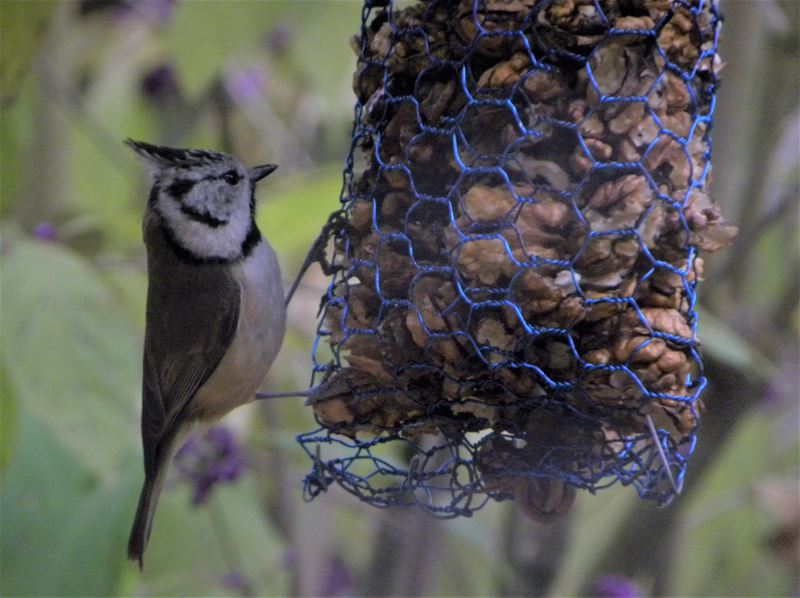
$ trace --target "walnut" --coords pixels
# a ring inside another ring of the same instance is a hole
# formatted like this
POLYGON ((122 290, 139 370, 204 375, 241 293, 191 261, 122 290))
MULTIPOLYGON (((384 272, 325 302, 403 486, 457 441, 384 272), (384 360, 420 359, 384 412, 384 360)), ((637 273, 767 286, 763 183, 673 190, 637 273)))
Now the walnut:
POLYGON ((472 221, 482 223, 505 220, 517 204, 515 199, 510 192, 502 188, 494 188, 479 184, 470 188, 462 198, 463 210, 472 221))
POLYGON ((631 130, 635 125, 639 125, 645 119, 644 108, 644 104, 640 102, 633 102, 628 105, 616 116, 608 122, 608 127, 611 133, 618 135, 624 134, 631 130))
POLYGON ((722 217, 719 207, 711 201, 708 195, 695 187, 690 194, 687 201, 684 215, 691 231, 690 242, 709 252, 714 252, 729 244, 737 233, 737 227, 727 224, 722 217))
POLYGON ((530 66, 530 59, 526 53, 518 52, 509 60, 498 64, 485 71, 481 76, 477 85, 479 88, 486 87, 506 87, 511 86, 517 82, 528 70, 530 66))
POLYGON ((641 312, 653 330, 688 339, 692 339, 692 331, 684 316, 677 309, 655 308, 642 308, 641 312))
POLYGON ((621 88, 627 74, 626 55, 625 47, 614 44, 608 44, 597 49, 593 54, 590 61, 591 72, 599 94, 607 96, 617 95, 621 88))
POLYGON ((692 17, 683 7, 675 12, 669 22, 662 29, 656 41, 666 54, 669 60, 684 70, 691 71, 699 56, 698 46, 692 41, 691 34, 694 28, 692 17))
POLYGON ((541 70, 536 69, 531 71, 526 76, 522 87, 526 94, 529 101, 533 103, 548 102, 561 96, 564 91, 564 84, 561 77, 556 74, 541 70))
POLYGON ((514 272, 514 267, 510 257, 506 251, 505 244, 499 239, 494 238, 490 239, 480 239, 468 240, 461 245, 458 252, 458 266, 460 273, 476 283, 487 285, 495 285, 501 277, 508 277, 514 272))
MULTIPOLYGON (((503 323, 494 318, 486 317, 481 320, 477 327, 474 337, 478 344, 486 345, 493 349, 498 349, 502 351, 509 351, 515 346, 515 340, 513 336, 508 333, 503 323)), ((496 363, 501 361, 505 358, 501 354, 494 352, 490 352, 488 356, 489 360, 496 363)))
POLYGON ((372 202, 366 201, 354 201, 350 208, 350 225, 354 233, 361 231, 367 231, 371 229, 372 219, 372 202))
POLYGON ((655 25, 653 18, 646 16, 626 16, 615 20, 614 23, 614 28, 624 30, 650 30, 654 29, 655 25))
POLYGON ((375 34, 370 43, 370 50, 376 55, 381 58, 387 57, 392 46, 392 29, 390 23, 384 23, 376 34, 375 34))

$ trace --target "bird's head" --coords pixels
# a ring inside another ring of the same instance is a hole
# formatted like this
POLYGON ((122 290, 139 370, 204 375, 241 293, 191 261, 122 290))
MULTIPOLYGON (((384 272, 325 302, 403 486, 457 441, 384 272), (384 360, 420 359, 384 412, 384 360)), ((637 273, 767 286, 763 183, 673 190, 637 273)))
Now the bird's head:
POLYGON ((156 212, 178 246, 198 260, 223 262, 241 259, 253 237, 261 238, 255 223, 255 198, 254 193, 256 182, 274 171, 278 167, 271 164, 247 168, 235 157, 224 153, 207 150, 169 148, 128 140, 127 144, 143 159, 152 172, 153 182, 148 208, 156 212))

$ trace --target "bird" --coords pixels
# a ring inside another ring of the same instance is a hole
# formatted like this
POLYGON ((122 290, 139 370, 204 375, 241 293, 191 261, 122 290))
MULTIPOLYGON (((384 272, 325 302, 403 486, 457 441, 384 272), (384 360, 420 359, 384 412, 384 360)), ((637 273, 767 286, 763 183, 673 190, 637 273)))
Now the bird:
POLYGON ((153 181, 143 218, 143 235, 147 256, 147 296, 143 364, 141 429, 145 477, 128 543, 128 557, 143 569, 144 554, 151 532, 157 504, 172 457, 194 426, 216 421, 236 407, 254 400, 257 390, 278 353, 284 336, 286 317, 282 279, 277 255, 256 225, 255 184, 278 168, 273 163, 247 168, 233 155, 210 150, 170 148, 128 139, 124 142, 142 159, 150 171, 153 181))

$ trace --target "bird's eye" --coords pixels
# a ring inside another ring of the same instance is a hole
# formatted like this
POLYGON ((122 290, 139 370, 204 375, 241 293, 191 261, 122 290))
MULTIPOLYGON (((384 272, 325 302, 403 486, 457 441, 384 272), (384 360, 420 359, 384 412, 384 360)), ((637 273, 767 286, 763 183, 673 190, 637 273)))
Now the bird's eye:
POLYGON ((222 175, 222 179, 227 183, 231 185, 237 185, 241 178, 238 172, 234 170, 231 170, 222 175))

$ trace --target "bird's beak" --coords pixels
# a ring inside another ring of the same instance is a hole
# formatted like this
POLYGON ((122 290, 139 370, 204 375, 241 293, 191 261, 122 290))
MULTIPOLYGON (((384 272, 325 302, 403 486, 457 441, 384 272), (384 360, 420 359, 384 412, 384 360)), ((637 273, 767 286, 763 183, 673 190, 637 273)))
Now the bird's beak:
POLYGON ((265 165, 255 166, 249 169, 249 174, 250 180, 254 183, 264 178, 270 174, 279 167, 278 165, 272 164, 267 164, 265 165))

